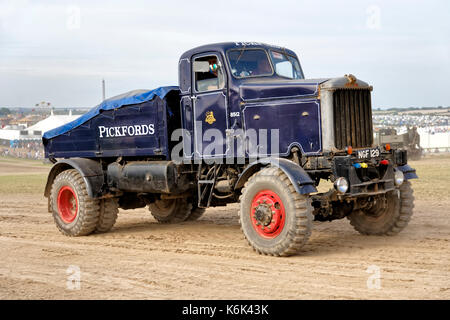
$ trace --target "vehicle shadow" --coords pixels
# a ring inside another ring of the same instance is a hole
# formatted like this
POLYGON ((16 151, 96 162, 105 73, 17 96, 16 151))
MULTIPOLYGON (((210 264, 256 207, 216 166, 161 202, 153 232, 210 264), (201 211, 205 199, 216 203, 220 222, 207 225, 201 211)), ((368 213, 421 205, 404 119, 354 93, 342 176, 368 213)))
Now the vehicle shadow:
MULTIPOLYGON (((243 238, 240 228, 238 216, 222 217, 211 217, 205 216, 196 221, 188 221, 176 224, 161 224, 152 219, 145 221, 136 222, 132 221, 120 223, 109 232, 113 237, 135 238, 142 238, 142 240, 153 240, 166 241, 165 234, 176 235, 182 239, 189 239, 193 234, 200 235, 203 241, 208 242, 208 239, 215 241, 220 241, 222 237, 224 241, 229 241, 230 238, 234 238, 238 241, 246 242, 243 238)), ((347 220, 333 221, 333 225, 322 222, 314 222, 312 234, 308 241, 296 257, 311 257, 332 255, 344 253, 354 253, 359 251, 367 253, 368 250, 393 246, 410 245, 410 238, 407 230, 394 237, 388 236, 370 236, 362 235, 357 232, 349 225, 347 220)), ((421 241, 419 238, 414 241, 421 241)))

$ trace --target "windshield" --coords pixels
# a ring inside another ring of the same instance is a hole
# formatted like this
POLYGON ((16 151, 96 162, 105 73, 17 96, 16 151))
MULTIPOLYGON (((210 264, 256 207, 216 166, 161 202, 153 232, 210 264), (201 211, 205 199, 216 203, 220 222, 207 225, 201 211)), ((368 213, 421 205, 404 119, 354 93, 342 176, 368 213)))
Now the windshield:
POLYGON ((303 79, 304 77, 299 64, 298 60, 294 57, 286 54, 270 50, 270 54, 273 64, 275 68, 275 72, 280 76, 285 77, 292 79, 303 79))
POLYGON ((273 75, 273 70, 268 57, 266 51, 262 49, 240 49, 228 51, 228 55, 227 53, 231 68, 231 72, 233 76, 239 78, 260 76, 269 75, 273 75))

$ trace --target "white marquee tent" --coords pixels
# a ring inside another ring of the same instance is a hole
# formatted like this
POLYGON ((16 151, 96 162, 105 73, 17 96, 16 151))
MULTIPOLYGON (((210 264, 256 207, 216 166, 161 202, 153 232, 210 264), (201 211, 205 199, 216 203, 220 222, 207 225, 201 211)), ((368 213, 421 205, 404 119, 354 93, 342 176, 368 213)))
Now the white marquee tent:
POLYGON ((9 140, 20 140, 41 139, 43 134, 47 131, 63 125, 72 121, 79 117, 79 115, 72 115, 72 111, 67 115, 54 115, 53 110, 51 115, 46 118, 27 128, 18 126, 12 127, 5 127, 4 129, 0 129, 0 139, 9 140))

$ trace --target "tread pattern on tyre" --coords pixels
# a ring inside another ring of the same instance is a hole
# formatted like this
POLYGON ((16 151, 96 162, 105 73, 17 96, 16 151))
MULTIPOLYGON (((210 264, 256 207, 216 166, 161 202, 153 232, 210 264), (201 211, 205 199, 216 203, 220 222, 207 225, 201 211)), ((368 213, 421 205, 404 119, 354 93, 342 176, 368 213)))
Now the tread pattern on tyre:
POLYGON ((203 215, 206 210, 205 208, 200 208, 195 206, 191 211, 191 212, 187 218, 186 217, 186 221, 194 221, 198 219, 203 215))
POLYGON ((172 212, 168 216, 158 214, 158 207, 153 204, 149 204, 149 209, 151 213, 156 220, 161 223, 179 223, 185 221, 191 213, 192 209, 192 204, 185 198, 174 199, 175 203, 175 206, 172 212))
POLYGON ((100 211, 100 201, 89 197, 85 183, 80 173, 75 168, 61 172, 55 179, 52 185, 50 196, 50 202, 52 206, 52 212, 57 227, 62 234, 69 236, 84 236, 93 232, 96 228, 98 222, 100 211), (56 200, 60 187, 69 184, 73 187, 78 199, 78 211, 76 221, 70 229, 66 228, 66 225, 60 220, 56 200))
POLYGON ((400 187, 400 212, 398 218, 395 222, 392 228, 387 233, 387 235, 395 235, 402 231, 408 224, 413 214, 414 204, 414 199, 413 190, 409 181, 405 181, 400 187))
POLYGON ((110 198, 108 199, 101 200, 100 205, 100 210, 98 222, 96 226, 96 232, 101 233, 108 232, 114 225, 117 219, 119 210, 118 198, 110 198))
MULTIPOLYGON (((413 214, 414 202, 413 190, 409 181, 405 181, 399 188, 400 195, 399 204, 399 210, 396 210, 390 222, 390 224, 381 230, 374 230, 370 224, 359 219, 353 219, 352 214, 346 218, 350 219, 350 224, 360 233, 366 235, 388 235, 392 236, 397 234, 401 232, 408 224, 413 214)), ((360 209, 354 214, 359 214, 363 215, 360 209)))
POLYGON ((256 183, 269 180, 280 185, 280 187, 288 191, 290 197, 294 204, 295 212, 295 227, 288 231, 287 235, 283 241, 275 247, 269 248, 258 247, 252 240, 248 238, 243 228, 242 219, 242 215, 247 213, 242 211, 242 205, 239 212, 241 228, 245 238, 249 244, 257 252, 264 255, 281 256, 290 256, 298 253, 308 240, 311 234, 313 216, 312 214, 313 210, 310 199, 307 196, 297 193, 288 177, 278 167, 269 167, 263 169, 252 176, 249 179, 245 184, 241 195, 239 199, 240 202, 246 201, 250 201, 253 199, 246 199, 247 195, 247 190, 250 185, 256 183))

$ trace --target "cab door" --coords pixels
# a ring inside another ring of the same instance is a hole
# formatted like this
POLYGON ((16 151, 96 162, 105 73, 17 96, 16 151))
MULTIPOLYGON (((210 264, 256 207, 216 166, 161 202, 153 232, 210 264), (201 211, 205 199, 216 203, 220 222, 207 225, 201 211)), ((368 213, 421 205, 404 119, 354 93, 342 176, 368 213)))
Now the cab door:
POLYGON ((226 131, 228 127, 227 96, 226 75, 223 61, 219 53, 211 52, 195 55, 192 60, 193 80, 191 100, 192 99, 194 124, 194 158, 199 159, 205 159, 224 158, 226 153, 226 131))

